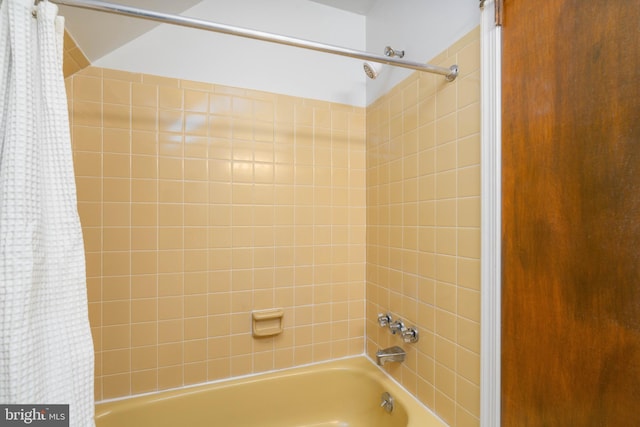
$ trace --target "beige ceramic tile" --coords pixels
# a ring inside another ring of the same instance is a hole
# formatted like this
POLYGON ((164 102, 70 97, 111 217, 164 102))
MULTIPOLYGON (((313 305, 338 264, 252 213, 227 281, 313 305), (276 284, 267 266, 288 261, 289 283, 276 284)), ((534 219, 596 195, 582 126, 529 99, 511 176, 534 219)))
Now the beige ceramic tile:
POLYGON ((102 102, 102 79, 88 76, 75 76, 72 81, 74 98, 73 96, 73 101, 81 101, 102 102))
POLYGON ((131 82, 119 80, 103 79, 103 98, 105 103, 116 104, 129 105, 131 101, 131 82))

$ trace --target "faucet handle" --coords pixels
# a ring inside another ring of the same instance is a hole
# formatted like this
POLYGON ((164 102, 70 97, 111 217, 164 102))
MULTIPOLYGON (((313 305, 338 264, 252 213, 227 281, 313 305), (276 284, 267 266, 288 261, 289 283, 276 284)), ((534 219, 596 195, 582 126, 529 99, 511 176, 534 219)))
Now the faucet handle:
POLYGON ((381 328, 389 325, 392 321, 392 317, 390 313, 382 313, 378 314, 378 322, 381 328))
POLYGON ((414 343, 418 341, 419 339, 419 334, 417 328, 413 327, 411 328, 403 328, 401 331, 402 339, 403 337, 404 342, 409 343, 414 343))
POLYGON ((402 335, 402 332, 405 328, 404 324, 401 320, 397 320, 397 321, 392 322, 389 324, 389 328, 392 334, 396 335, 399 331, 402 335))
POLYGON ((381 402, 380 407, 384 408, 386 412, 390 413, 393 411, 394 407, 394 400, 392 396, 387 392, 383 392, 381 396, 381 402))

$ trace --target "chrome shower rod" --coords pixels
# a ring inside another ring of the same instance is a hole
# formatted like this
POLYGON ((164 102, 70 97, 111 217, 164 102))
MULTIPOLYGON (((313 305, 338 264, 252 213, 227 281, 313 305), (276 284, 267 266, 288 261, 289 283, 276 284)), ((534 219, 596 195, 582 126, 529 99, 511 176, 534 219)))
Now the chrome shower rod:
POLYGON ((111 3, 95 0, 49 0, 57 4, 105 12, 198 29, 291 46, 354 58, 437 74, 445 76, 448 81, 454 81, 458 74, 458 68, 455 64, 449 68, 398 59, 337 46, 265 32, 227 25, 199 19, 141 9, 125 5, 111 3))

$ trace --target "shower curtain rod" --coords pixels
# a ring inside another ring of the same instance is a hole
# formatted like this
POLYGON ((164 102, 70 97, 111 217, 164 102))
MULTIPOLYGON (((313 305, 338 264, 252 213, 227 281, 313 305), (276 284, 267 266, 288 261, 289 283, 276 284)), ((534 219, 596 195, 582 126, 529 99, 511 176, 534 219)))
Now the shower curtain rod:
POLYGON ((165 23, 210 31, 269 42, 302 48, 359 59, 437 74, 445 76, 447 81, 454 81, 458 74, 458 68, 455 64, 449 68, 398 59, 337 46, 265 32, 217 23, 209 21, 141 9, 125 5, 111 3, 95 0, 49 0, 57 4, 105 12, 150 20, 165 23))

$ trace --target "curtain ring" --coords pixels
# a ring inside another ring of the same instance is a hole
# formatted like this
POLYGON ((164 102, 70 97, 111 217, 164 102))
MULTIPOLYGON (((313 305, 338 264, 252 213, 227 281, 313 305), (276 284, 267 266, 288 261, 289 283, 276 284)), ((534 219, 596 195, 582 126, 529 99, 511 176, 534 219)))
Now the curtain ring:
POLYGON ((34 6, 32 8, 32 16, 35 18, 37 18, 37 7, 41 0, 35 0, 34 2, 34 6))
POLYGON ((32 9, 32 15, 37 18, 37 8, 40 2, 48 3, 48 0, 34 0, 34 5, 32 9))

